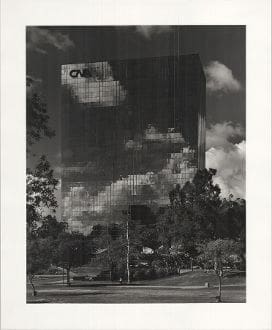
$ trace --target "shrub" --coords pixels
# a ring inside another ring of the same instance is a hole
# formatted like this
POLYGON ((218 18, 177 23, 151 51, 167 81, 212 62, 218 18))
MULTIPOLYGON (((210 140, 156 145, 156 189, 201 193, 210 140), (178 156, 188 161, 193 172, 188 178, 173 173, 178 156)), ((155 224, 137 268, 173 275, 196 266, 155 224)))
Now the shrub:
POLYGON ((145 279, 154 279, 158 276, 155 275, 157 275, 155 270, 154 268, 150 268, 146 270, 145 271, 145 279))
POLYGON ((167 276, 167 272, 164 268, 160 267, 161 268, 157 268, 156 272, 157 278, 161 278, 167 276))
POLYGON ((140 268, 136 270, 135 271, 133 275, 133 278, 136 280, 141 280, 145 279, 145 269, 140 268))

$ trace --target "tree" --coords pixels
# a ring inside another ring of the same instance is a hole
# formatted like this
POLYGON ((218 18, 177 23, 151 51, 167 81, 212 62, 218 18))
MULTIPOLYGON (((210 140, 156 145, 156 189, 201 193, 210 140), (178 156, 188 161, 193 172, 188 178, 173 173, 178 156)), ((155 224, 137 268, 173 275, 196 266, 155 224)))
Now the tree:
POLYGON ((246 248, 246 203, 244 199, 237 198, 235 201, 231 195, 229 198, 222 201, 221 209, 220 210, 221 216, 219 220, 217 236, 221 238, 227 238, 235 240, 240 243, 240 248, 239 255, 241 259, 240 268, 245 269, 246 262, 245 258, 246 248))
POLYGON ((64 231, 66 227, 65 223, 57 221, 55 215, 57 204, 56 198, 54 193, 57 188, 58 180, 54 178, 53 171, 45 156, 42 156, 33 171, 28 170, 27 175, 27 184, 26 188, 27 192, 26 196, 27 208, 27 274, 33 289, 34 295, 38 294, 34 288, 33 279, 36 273, 47 268, 51 264, 52 258, 51 252, 54 248, 54 242, 60 233, 64 231))
POLYGON ((61 222, 57 221, 56 217, 49 214, 41 219, 41 225, 38 227, 36 231, 36 235, 41 238, 45 238, 50 237, 55 240, 57 239, 60 234, 64 232, 67 228, 67 223, 65 222, 61 222))
MULTIPOLYGON (((57 207, 56 199, 54 193, 57 187, 58 181, 54 178, 52 170, 48 161, 44 155, 40 157, 40 158, 34 170, 27 169, 27 226, 28 235, 33 234, 36 229, 39 222, 46 219, 45 214, 47 211, 54 213, 57 207)), ((48 125, 49 121, 46 104, 41 100, 41 96, 36 87, 37 81, 29 76, 27 76, 26 84, 27 90, 26 100, 27 106, 27 116, 26 120, 27 126, 27 151, 30 151, 30 149, 34 143, 39 141, 43 137, 48 137, 50 138, 56 134, 48 125)), ((47 219, 51 221, 52 217, 47 219)))
POLYGON ((91 233, 87 238, 87 239, 91 240, 97 249, 101 250, 102 252, 96 255, 96 261, 100 263, 103 267, 108 268, 110 275, 111 280, 119 278, 124 276, 126 267, 127 248, 126 229, 124 223, 119 224, 115 223, 112 223, 106 226, 99 225, 95 225, 91 233))
POLYGON ((216 174, 216 170, 212 169, 204 169, 197 172, 192 182, 188 182, 181 188, 178 184, 169 194, 170 205, 160 217, 158 223, 158 229, 159 235, 162 245, 170 251, 171 247, 175 246, 179 246, 183 251, 191 260, 197 256, 197 244, 205 240, 216 239, 216 228, 219 214, 218 213, 221 204, 220 193, 220 188, 212 182, 212 177, 216 174))
POLYGON ((150 224, 146 225, 140 226, 137 228, 137 233, 134 234, 137 235, 141 247, 146 247, 150 248, 156 253, 161 244, 158 237, 159 237, 158 231, 156 225, 157 224, 150 224))
POLYGON ((50 165, 44 156, 42 156, 34 171, 28 171, 27 178, 27 192, 26 196, 27 200, 27 274, 33 290, 33 294, 36 295, 37 293, 34 286, 33 280, 36 273, 43 270, 46 270, 52 261, 52 252, 54 249, 54 240, 65 228, 65 223, 58 223, 54 215, 57 207, 57 204, 54 192, 57 186, 58 182, 53 176, 53 170, 51 170, 50 165), (50 212, 53 214, 48 214, 50 212))
POLYGON ((230 239, 239 242, 240 254, 244 268, 245 262, 245 201, 241 199, 234 200, 232 195, 227 199, 222 199, 220 195, 220 187, 213 182, 213 177, 216 173, 216 169, 204 169, 197 172, 192 182, 188 182, 181 188, 178 184, 169 194, 170 205, 166 208, 164 213, 160 215, 157 224, 159 239, 165 251, 169 253, 173 248, 177 250, 177 255, 182 252, 183 256, 188 255, 192 260, 196 260, 199 253, 198 245, 208 241, 215 241, 218 239, 230 239))
POLYGON ((83 265, 89 262, 94 255, 95 251, 96 251, 95 247, 91 241, 86 238, 83 234, 77 233, 68 233, 66 232, 59 235, 56 245, 56 248, 54 252, 53 261, 60 266, 66 269, 67 273, 67 285, 69 286, 71 285, 70 278, 70 272, 72 267, 78 267, 83 265))
POLYGON ((235 242, 234 240, 224 239, 213 240, 199 245, 199 250, 200 254, 198 258, 200 259, 202 263, 206 264, 212 264, 215 272, 218 277, 219 283, 217 301, 221 303, 221 285, 223 274, 223 266, 226 265, 231 257, 239 252, 240 246, 239 242, 235 242))
MULTIPOLYGON (((55 216, 57 206, 57 202, 54 193, 57 188, 58 180, 54 178, 53 171, 48 161, 45 156, 41 156, 37 164, 33 170, 27 169, 26 178, 27 241, 27 274, 33 289, 33 295, 37 294, 33 283, 33 279, 36 273, 46 269, 50 264, 52 260, 52 252, 54 249, 54 239, 63 231, 65 227, 64 223, 58 223, 55 216)), ((29 153, 34 143, 39 141, 43 137, 50 137, 54 136, 54 131, 48 126, 49 118, 47 113, 46 104, 42 102, 41 96, 34 89, 35 81, 29 77, 27 79, 27 134, 27 153, 29 153)))
POLYGON ((205 239, 216 239, 216 230, 218 219, 218 211, 221 204, 220 191, 221 193, 219 186, 213 183, 213 177, 216 173, 216 170, 212 169, 205 169, 197 172, 192 182, 187 182, 181 191, 180 198, 180 206, 179 208, 180 216, 193 222, 193 228, 191 228, 190 238, 193 233, 195 240, 199 241, 205 239))
POLYGON ((27 208, 27 231, 28 237, 35 235, 37 228, 38 224, 43 222, 47 219, 53 219, 48 217, 48 212, 55 214, 57 206, 56 198, 54 193, 57 188, 58 180, 54 178, 52 170, 48 161, 45 156, 42 156, 39 161, 34 171, 28 170, 27 173, 27 187, 26 185, 27 192, 26 196, 27 208))
POLYGON ((26 85, 27 87, 27 97, 26 101, 27 105, 26 107, 27 113, 26 124, 27 122, 27 144, 28 150, 34 143, 38 141, 43 137, 47 137, 52 138, 56 133, 48 126, 49 120, 49 116, 47 110, 46 104, 42 101, 42 97, 39 94, 35 88, 35 81, 31 77, 27 77, 26 85))
POLYGON ((36 238, 34 239, 28 240, 27 245, 27 274, 28 278, 33 290, 33 295, 36 296, 37 292, 35 288, 33 280, 35 275, 41 271, 45 270, 51 263, 52 259, 52 255, 53 247, 52 240, 47 238, 41 239, 36 238))

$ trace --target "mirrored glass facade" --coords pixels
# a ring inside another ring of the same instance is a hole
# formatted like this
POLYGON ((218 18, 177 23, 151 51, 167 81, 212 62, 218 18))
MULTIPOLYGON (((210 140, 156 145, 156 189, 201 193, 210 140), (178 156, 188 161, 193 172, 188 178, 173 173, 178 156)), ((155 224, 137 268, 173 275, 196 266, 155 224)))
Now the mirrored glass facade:
POLYGON ((198 55, 187 55, 139 59, 134 59, 63 65, 61 74, 62 92, 62 214, 63 220, 67 221, 71 230, 76 230, 87 233, 95 223, 119 222, 125 209, 142 205, 156 209, 169 203, 168 193, 176 183, 182 185, 187 181, 192 179, 197 169, 205 168, 205 78, 198 55))

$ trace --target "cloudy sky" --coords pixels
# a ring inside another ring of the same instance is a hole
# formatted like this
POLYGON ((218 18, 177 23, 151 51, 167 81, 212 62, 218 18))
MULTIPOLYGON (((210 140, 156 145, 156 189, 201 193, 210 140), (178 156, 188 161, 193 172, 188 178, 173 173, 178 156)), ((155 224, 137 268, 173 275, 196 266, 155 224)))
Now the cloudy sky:
MULTIPOLYGON (((241 26, 121 26, 112 27, 27 27, 27 75, 32 78, 33 88, 40 90, 48 107, 51 127, 56 130, 56 136, 51 139, 42 139, 35 147, 36 154, 47 154, 53 166, 57 168, 60 164, 60 105, 60 92, 61 76, 60 68, 62 64, 91 62, 121 58, 137 58, 169 55, 199 53, 205 71, 207 88, 206 107, 207 142, 206 161, 206 167, 212 167, 218 170, 215 180, 220 186, 224 197, 231 193, 236 197, 245 197, 245 73, 245 28, 241 26)), ((30 167, 34 159, 29 159, 30 167)))

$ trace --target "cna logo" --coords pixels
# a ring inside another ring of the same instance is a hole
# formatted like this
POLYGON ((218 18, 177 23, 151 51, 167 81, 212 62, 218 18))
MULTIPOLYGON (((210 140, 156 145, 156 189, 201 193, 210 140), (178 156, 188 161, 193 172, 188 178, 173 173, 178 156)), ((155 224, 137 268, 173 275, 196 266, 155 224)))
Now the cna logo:
POLYGON ((69 74, 71 76, 69 77, 76 78, 81 77, 88 78, 92 77, 92 74, 90 70, 86 68, 87 69, 81 69, 83 70, 77 69, 71 70, 69 74))

